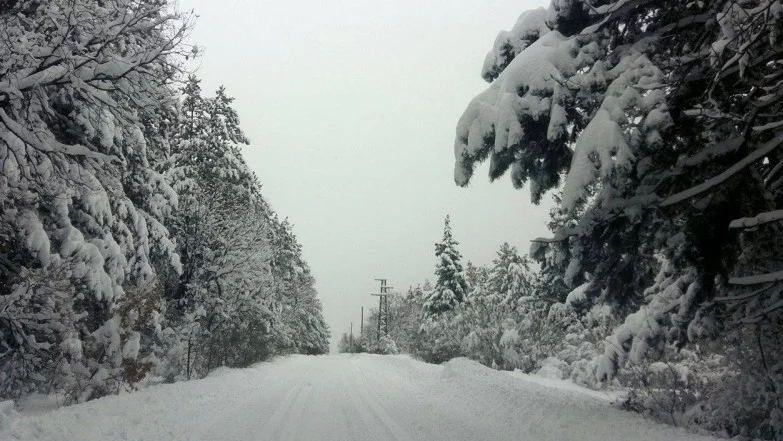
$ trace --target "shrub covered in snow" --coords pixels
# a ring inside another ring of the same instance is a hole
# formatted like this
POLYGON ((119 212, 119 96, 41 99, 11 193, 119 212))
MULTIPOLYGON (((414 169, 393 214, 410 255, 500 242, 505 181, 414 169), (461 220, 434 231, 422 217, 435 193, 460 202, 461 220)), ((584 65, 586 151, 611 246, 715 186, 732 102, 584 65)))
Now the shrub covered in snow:
POLYGON ((368 347, 368 352, 385 355, 391 355, 399 353, 396 343, 388 336, 381 336, 381 338, 371 343, 368 347))

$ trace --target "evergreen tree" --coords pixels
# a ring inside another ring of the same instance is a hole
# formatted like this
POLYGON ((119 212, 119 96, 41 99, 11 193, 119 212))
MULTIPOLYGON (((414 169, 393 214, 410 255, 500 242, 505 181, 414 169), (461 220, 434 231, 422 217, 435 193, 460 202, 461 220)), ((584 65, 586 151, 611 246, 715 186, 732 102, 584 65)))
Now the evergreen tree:
POLYGON ((452 310, 465 301, 468 293, 468 286, 461 263, 461 255, 456 247, 458 243, 452 236, 449 216, 446 215, 443 238, 441 242, 435 244, 435 255, 438 260, 435 272, 437 279, 435 286, 427 295, 424 305, 424 309, 428 315, 435 315, 452 310))
POLYGON ((519 255, 516 249, 507 243, 503 243, 497 253, 497 258, 493 260, 493 265, 484 277, 478 279, 479 283, 470 285, 469 302, 458 320, 464 329, 462 333, 466 335, 462 342, 462 346, 467 356, 491 367, 511 369, 517 367, 519 358, 511 346, 518 340, 517 325, 520 301, 533 295, 532 278, 528 265, 527 258, 519 255))
POLYGON ((497 253, 497 258, 493 260, 493 265, 488 279, 489 288, 494 294, 499 296, 500 303, 511 309, 515 308, 520 298, 529 296, 533 294, 532 285, 532 275, 530 271, 527 256, 520 256, 516 248, 504 241, 497 253))
MULTIPOLYGON (((695 339, 724 335, 745 347, 747 334, 758 333, 757 356, 770 378, 781 378, 768 358, 779 352, 769 334, 782 322, 780 260, 775 251, 780 246, 781 163, 781 69, 780 33, 783 28, 783 10, 778 1, 702 2, 611 0, 599 2, 553 1, 549 10, 539 9, 522 15, 513 30, 500 35, 483 68, 484 78, 493 84, 471 102, 457 126, 455 181, 466 186, 477 163, 490 158, 490 179, 509 171, 515 187, 528 182, 535 202, 544 191, 562 186, 560 205, 553 218, 554 238, 537 241, 533 254, 540 260, 549 280, 561 286, 551 293, 558 299, 576 286, 585 312, 604 304, 626 320, 606 342, 606 353, 595 374, 608 380, 629 362, 637 363, 669 353, 673 356, 695 339)), ((766 398, 754 404, 760 417, 753 425, 756 436, 780 437, 771 402, 780 402, 780 394, 760 386, 753 373, 737 371, 766 398)))
POLYGON ((181 359, 184 352, 188 354, 177 369, 168 369, 170 375, 202 376, 217 366, 245 366, 280 353, 328 353, 329 332, 321 313, 322 307, 316 296, 312 274, 301 256, 301 248, 286 221, 280 222, 261 194, 258 181, 241 156, 240 145, 248 142, 239 126, 239 118, 231 106, 232 100, 221 86, 212 98, 203 96, 198 78, 190 76, 182 89, 182 104, 166 138, 172 155, 162 167, 179 196, 179 208, 169 220, 182 259, 183 270, 181 275, 170 274, 166 284, 168 305, 166 318, 172 329, 169 344, 176 347, 181 341, 188 345, 173 352, 181 359))
POLYGON ((316 297, 315 279, 302 255, 302 248, 292 230, 292 225, 286 220, 280 221, 275 216, 273 219, 274 229, 272 240, 274 252, 270 263, 273 277, 273 297, 275 301, 276 309, 280 311, 277 324, 274 328, 276 351, 283 353, 298 353, 315 354, 328 353, 330 332, 322 314, 322 305, 316 297))
POLYGON ((155 325, 155 311, 162 307, 156 284, 155 267, 166 266, 177 273, 180 264, 163 222, 176 204, 176 193, 153 167, 144 132, 146 122, 154 121, 157 103, 171 100, 171 86, 179 72, 177 61, 187 26, 161 1, 22 0, 2 3, 0 13, 0 197, 0 328, 0 397, 14 397, 33 390, 66 392, 68 400, 84 400, 120 390, 132 371, 139 373, 150 342, 143 341, 155 325))
POLYGON ((470 261, 466 265, 465 273, 467 282, 469 287, 473 288, 481 286, 489 279, 490 275, 490 270, 484 266, 477 266, 470 261))
POLYGON ((166 0, 45 1, 17 0, 0 3, 0 287, 0 398, 15 398, 34 391, 63 393, 67 402, 86 400, 132 387, 153 369, 170 379, 204 373, 219 365, 241 366, 269 357, 282 346, 280 328, 297 328, 286 346, 305 353, 328 351, 328 333, 307 267, 294 289, 276 295, 275 234, 281 226, 260 193, 260 185, 241 157, 240 145, 247 143, 230 99, 221 87, 213 98, 202 97, 198 80, 190 76, 179 91, 183 73, 179 63, 194 54, 182 41, 189 26, 188 17, 177 14, 166 0), (279 298, 301 300, 296 314, 284 316, 279 298))
POLYGON ((174 236, 183 267, 181 275, 170 274, 165 285, 168 303, 166 319, 173 330, 173 346, 185 341, 187 355, 183 369, 186 376, 201 375, 220 365, 244 365, 264 359, 272 353, 269 330, 272 321, 271 304, 267 299, 271 284, 269 265, 271 256, 269 208, 261 196, 256 178, 244 162, 238 146, 248 142, 240 128, 237 114, 230 106, 232 101, 221 87, 211 98, 202 96, 199 80, 191 75, 184 86, 180 110, 175 110, 175 120, 165 128, 169 157, 158 166, 178 193, 179 207, 167 221, 174 236))

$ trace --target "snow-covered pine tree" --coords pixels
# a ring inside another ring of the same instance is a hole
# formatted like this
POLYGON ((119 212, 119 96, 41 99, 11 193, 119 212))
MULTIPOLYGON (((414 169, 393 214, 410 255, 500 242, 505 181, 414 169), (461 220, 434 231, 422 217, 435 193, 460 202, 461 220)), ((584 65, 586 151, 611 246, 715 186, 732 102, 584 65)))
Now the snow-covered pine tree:
POLYGON ((316 298, 315 279, 306 263, 300 261, 298 268, 302 269, 301 273, 296 275, 291 285, 292 290, 288 292, 284 305, 284 309, 281 326, 290 332, 290 338, 293 344, 287 351, 312 355, 329 353, 329 342, 330 334, 329 329, 322 315, 322 306, 320 300, 316 298))
POLYGON ((518 367, 519 357, 514 347, 519 340, 517 328, 520 301, 533 295, 532 275, 530 271, 527 258, 519 255, 516 248, 507 243, 503 243, 498 251, 497 256, 482 283, 470 286, 469 301, 460 318, 466 336, 462 343, 462 347, 466 355, 488 366, 509 369, 518 367))
POLYGON ((472 261, 468 261, 466 265, 465 271, 465 275, 468 286, 472 288, 482 286, 488 280, 490 276, 490 271, 487 267, 483 266, 478 266, 472 263, 472 261))
POLYGON ((489 275, 488 288, 494 293, 499 296, 500 302, 505 305, 510 309, 514 309, 521 298, 533 295, 532 274, 529 267, 529 262, 527 256, 520 256, 516 248, 505 242, 504 242, 498 251, 489 275))
POLYGON ((273 277, 272 290, 276 308, 279 312, 273 331, 276 336, 275 343, 276 351, 283 353, 302 353, 313 354, 328 353, 330 332, 322 314, 322 305, 316 297, 315 279, 309 267, 302 256, 302 248, 292 230, 293 226, 285 218, 282 222, 274 216, 272 242, 274 252, 270 263, 273 277))
MULTIPOLYGON (((592 12, 586 2, 556 2, 548 11, 541 9, 524 14, 506 40, 499 38, 485 65, 485 78, 495 79, 490 89, 472 102, 458 125, 456 175, 457 184, 466 185, 474 163, 490 155, 496 164, 498 155, 508 155, 515 186, 530 178, 535 200, 540 192, 554 186, 556 181, 545 177, 565 173, 561 205, 565 212, 579 211, 574 221, 560 224, 553 242, 566 247, 556 253, 570 257, 563 281, 572 286, 587 272, 600 282, 591 284, 590 298, 602 291, 619 308, 632 309, 642 301, 640 292, 651 283, 653 262, 651 231, 640 227, 646 213, 639 210, 639 200, 631 199, 630 207, 624 202, 629 189, 640 182, 636 168, 640 156, 659 151, 663 134, 671 125, 671 116, 661 86, 665 75, 650 59, 654 52, 649 45, 627 43, 636 26, 625 31, 622 39, 612 40, 603 30, 608 25, 601 20, 617 12, 609 4, 592 12), (563 163, 563 148, 567 149, 571 158, 563 163), (528 66, 544 66, 532 70, 528 66)), ((652 169, 644 162, 643 173, 652 169)))
POLYGON ((445 219, 443 238, 441 242, 435 244, 437 262, 435 273, 437 277, 435 287, 428 293, 424 303, 424 309, 428 315, 437 315, 452 310, 466 300, 468 292, 468 288, 461 262, 461 255, 457 248, 458 242, 453 238, 448 214, 445 219))
POLYGON ((393 295, 390 299, 389 305, 391 318, 388 323, 390 336, 399 351, 403 353, 413 353, 417 336, 424 316, 423 308, 424 292, 421 286, 412 287, 403 295, 393 295))
MULTIPOLYGON (((657 145, 660 129, 668 124, 669 119, 662 96, 655 90, 651 93, 638 93, 634 91, 651 89, 663 76, 638 47, 622 47, 622 52, 606 58, 608 40, 598 33, 581 33, 583 27, 591 22, 590 16, 576 4, 554 3, 549 11, 541 9, 524 14, 506 38, 499 38, 484 67, 485 78, 495 80, 488 90, 474 99, 459 122, 455 144, 456 163, 455 178, 459 185, 466 185, 475 163, 489 156, 491 178, 499 177, 495 172, 511 169, 512 182, 519 186, 530 180, 534 200, 538 200, 542 192, 557 185, 559 175, 567 170, 562 199, 564 209, 573 210, 586 196, 601 197, 587 187, 615 179, 624 183, 626 172, 635 159, 634 152, 649 144, 651 149, 657 145), (642 119, 646 123, 636 127, 636 119, 642 119), (614 62, 616 55, 623 63, 614 62), (647 113, 658 119, 646 118, 647 113)), ((628 252, 635 248, 633 241, 617 242, 623 249, 609 253, 593 250, 567 233, 564 238, 575 242, 571 247, 572 260, 593 251, 614 260, 633 255, 628 252)), ((630 268, 617 262, 604 267, 611 272, 630 268)), ((587 270, 574 264, 571 269, 574 274, 587 270)), ((583 215, 595 224, 594 213, 583 215)), ((623 288, 634 286, 624 279, 623 288)), ((642 275, 646 273, 628 270, 630 274, 642 275)), ((617 296, 623 303, 629 297, 617 296)), ((645 277, 637 277, 643 286, 645 277)))
POLYGON ((168 221, 183 264, 182 274, 166 273, 167 325, 161 346, 168 349, 161 367, 167 377, 204 375, 218 365, 243 366, 266 359, 274 354, 296 352, 319 353, 328 351, 328 328, 323 320, 321 303, 317 298, 312 275, 301 255, 301 248, 286 221, 281 222, 261 194, 259 182, 242 158, 240 145, 248 143, 239 126, 239 117, 231 106, 232 100, 221 86, 213 97, 203 97, 199 80, 191 75, 183 86, 181 102, 173 106, 166 105, 160 111, 169 123, 154 137, 167 146, 171 156, 159 166, 179 195, 179 208, 168 221))
POLYGON ((141 332, 153 324, 144 321, 151 315, 135 315, 141 302, 154 301, 155 266, 168 265, 178 272, 179 263, 163 221, 176 203, 176 196, 163 177, 152 168, 143 131, 145 118, 155 118, 154 107, 171 96, 170 85, 179 71, 176 59, 187 26, 162 1, 21 0, 3 3, 0 12, 0 184, 0 301, 7 316, 0 320, 0 396, 13 396, 36 389, 65 391, 71 399, 84 400, 120 389, 127 366, 138 366, 141 332))
MULTIPOLYGON (((180 109, 174 109, 176 119, 165 135, 172 156, 159 166, 179 195, 179 208, 169 220, 170 228, 176 239, 183 266, 182 275, 170 274, 166 286, 168 305, 167 318, 174 332, 168 339, 170 345, 187 345, 174 353, 188 353, 180 370, 188 376, 205 374, 218 365, 242 366, 265 359, 275 352, 271 326, 276 319, 274 314, 273 281, 270 264, 272 259, 273 213, 260 193, 260 186, 242 158, 239 145, 248 143, 239 126, 239 120, 224 89, 220 88, 213 97, 203 97, 199 80, 191 75, 185 84, 180 109)), ((165 368, 171 376, 173 370, 165 368)))
MULTIPOLYGON (((710 1, 698 2, 622 0, 614 1, 553 1, 549 9, 524 13, 512 31, 501 33, 485 64, 484 77, 493 82, 487 91, 475 98, 459 121, 455 146, 455 181, 466 186, 476 164, 489 157, 491 179, 508 170, 516 187, 530 180, 534 202, 544 190, 557 187, 557 176, 564 176, 561 208, 571 219, 558 225, 553 238, 541 241, 535 255, 568 260, 562 280, 572 288, 589 278, 585 301, 610 304, 620 316, 630 317, 613 338, 620 342, 635 340, 634 359, 643 359, 647 348, 660 347, 660 338, 677 344, 667 347, 680 348, 691 340, 750 327, 778 326, 781 317, 779 259, 770 251, 778 248, 781 156, 781 68, 780 34, 783 14, 779 0, 740 2, 710 1), (677 280, 678 289, 654 290, 661 262, 666 262, 666 280, 677 280)), ((607 349, 607 360, 597 374, 607 379, 626 362, 630 345, 607 349)), ((779 433, 769 406, 753 426, 756 434, 779 433)), ((781 402, 779 396, 764 403, 781 402)))

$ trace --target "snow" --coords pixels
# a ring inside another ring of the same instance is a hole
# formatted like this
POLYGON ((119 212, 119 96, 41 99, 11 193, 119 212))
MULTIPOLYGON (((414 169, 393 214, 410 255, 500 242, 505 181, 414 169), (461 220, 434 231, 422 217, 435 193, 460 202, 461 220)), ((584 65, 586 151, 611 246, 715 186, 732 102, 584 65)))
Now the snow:
MULTIPOLYGON (((482 69, 483 79, 494 82, 471 101, 457 124, 454 148, 455 161, 454 180, 460 186, 468 185, 476 165, 489 157, 491 177, 497 171, 503 172, 510 167, 512 180, 517 187, 529 182, 534 197, 545 182, 538 182, 542 177, 527 170, 533 163, 526 158, 528 148, 562 150, 572 123, 565 109, 571 107, 591 116, 584 129, 578 132, 562 195, 562 207, 570 211, 587 196, 591 185, 619 170, 628 171, 635 160, 635 153, 644 144, 648 147, 655 147, 662 143, 661 131, 672 123, 666 104, 663 72, 644 54, 649 50, 643 42, 624 48, 616 60, 603 59, 606 55, 599 42, 563 35, 556 30, 548 30, 547 21, 552 11, 571 8, 567 2, 555 2, 549 12, 540 8, 522 15, 514 29, 500 34, 482 69), (598 108, 574 106, 574 92, 593 94, 598 108), (537 132, 546 127, 546 140, 537 132)), ((624 2, 616 2, 602 9, 609 14, 621 7, 624 2)))
POLYGON ((138 357, 140 348, 140 333, 133 331, 131 337, 127 341, 123 349, 123 358, 129 358, 134 359, 138 357))
POLYGON ((514 328, 510 329, 506 329, 503 333, 501 337, 499 342, 502 347, 507 348, 511 348, 519 342, 520 338, 518 331, 514 328))
POLYGON ((645 291, 645 295, 648 299, 648 304, 625 317, 624 323, 614 329, 613 333, 605 339, 605 352, 598 362, 598 368, 595 374, 598 380, 611 379, 616 372, 616 368, 621 367, 629 360, 632 364, 638 365, 645 361, 648 351, 662 344, 667 331, 667 314, 671 313, 678 306, 680 313, 689 310, 699 286, 694 275, 690 272, 677 276, 665 276, 670 265, 665 262, 656 278, 656 284, 645 291))
POLYGON ((19 230, 18 234, 26 238, 23 242, 27 249, 33 253, 38 259, 41 264, 45 266, 49 264, 50 256, 50 243, 42 224, 37 215, 30 210, 22 210, 19 214, 17 222, 19 230))
POLYGON ((729 279, 729 283, 735 285, 755 285, 774 282, 778 281, 783 280, 783 271, 777 271, 777 272, 740 277, 734 277, 729 279))
POLYGON ((13 408, 14 402, 9 400, 9 401, 0 402, 0 433, 11 427, 12 419, 15 415, 13 408))
MULTIPOLYGON (((525 116, 535 119, 550 117, 552 109, 562 105, 563 92, 561 84, 565 74, 571 74, 577 70, 578 61, 584 61, 579 57, 572 57, 573 52, 580 52, 575 42, 555 31, 545 34, 514 58, 487 90, 474 98, 458 122, 454 149, 456 162, 454 180, 460 185, 467 185, 472 173, 472 159, 482 157, 482 152, 487 149, 496 154, 525 141, 525 134, 520 119, 525 116), (495 136, 491 146, 486 146, 484 141, 495 136)), ((553 137, 565 129, 558 125, 564 122, 556 111, 555 118, 550 118, 548 131, 553 137)))
POLYGON ((563 191, 562 200, 562 206, 571 209, 584 196, 586 187, 597 179, 599 175, 608 175, 614 164, 614 158, 632 158, 629 147, 624 138, 623 130, 611 117, 608 111, 602 108, 596 114, 579 137, 575 145, 574 154, 563 191))
POLYGON ((669 126, 671 122, 664 95, 660 88, 663 78, 662 72, 644 55, 636 50, 632 50, 608 71, 604 71, 599 64, 585 76, 576 75, 573 80, 585 87, 601 83, 608 78, 612 80, 597 112, 577 139, 572 160, 563 190, 562 205, 564 209, 573 209, 577 202, 587 195, 587 188, 600 177, 605 178, 615 169, 627 169, 634 160, 634 151, 642 134, 649 145, 658 145, 662 139, 659 131, 669 126), (641 133, 629 128, 637 117, 643 120, 641 133))
POLYGON ((341 355, 315 357, 291 356, 245 369, 221 369, 203 380, 152 386, 135 393, 109 397, 52 411, 13 411, 8 403, 0 403, 0 439, 5 440, 333 440, 509 440, 606 441, 631 439, 640 441, 709 440, 677 428, 660 424, 612 407, 606 394, 581 388, 571 383, 512 372, 495 371, 463 358, 451 360, 443 365, 428 365, 405 356, 341 355))
MULTIPOLYGON (((587 396, 602 401, 613 403, 623 399, 626 395, 626 391, 620 390, 595 390, 586 388, 568 380, 562 379, 550 378, 537 374, 527 374, 518 369, 506 373, 511 376, 525 382, 552 389, 556 389, 570 393, 587 396)), ((706 438, 696 438, 700 440, 706 438)))
POLYGON ((565 363, 555 357, 548 357, 541 362, 542 366, 536 373, 537 376, 549 379, 560 380, 564 378, 563 372, 561 368, 565 363))
POLYGON ((501 31, 497 37, 492 50, 487 55, 482 70, 482 77, 486 80, 491 82, 508 63, 510 58, 514 57, 524 50, 528 45, 530 41, 533 41, 549 32, 550 30, 546 23, 546 16, 547 12, 544 7, 524 12, 519 18, 511 31, 501 31))
POLYGON ((591 282, 586 282, 573 290, 568 294, 565 301, 565 305, 572 305, 575 303, 582 303, 587 301, 586 292, 590 286, 591 282))
POLYGON ((783 210, 775 210, 769 212, 761 213, 751 218, 746 218, 736 219, 730 222, 729 229, 745 228, 752 228, 767 223, 783 220, 783 210))

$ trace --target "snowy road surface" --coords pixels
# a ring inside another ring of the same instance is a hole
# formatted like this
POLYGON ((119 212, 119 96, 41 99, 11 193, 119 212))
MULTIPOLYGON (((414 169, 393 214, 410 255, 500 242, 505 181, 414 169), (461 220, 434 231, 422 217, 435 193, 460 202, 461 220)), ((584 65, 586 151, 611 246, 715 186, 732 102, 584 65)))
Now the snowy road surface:
POLYGON ((409 441, 464 440, 566 441, 655 440, 709 440, 612 408, 601 394, 539 384, 534 378, 491 370, 462 358, 440 366, 424 364, 404 356, 341 355, 313 357, 292 356, 246 369, 220 370, 203 380, 151 387, 132 394, 111 397, 35 415, 0 414, 0 439, 98 441, 116 440, 151 441, 180 440, 277 440, 362 441, 385 440, 409 441))

